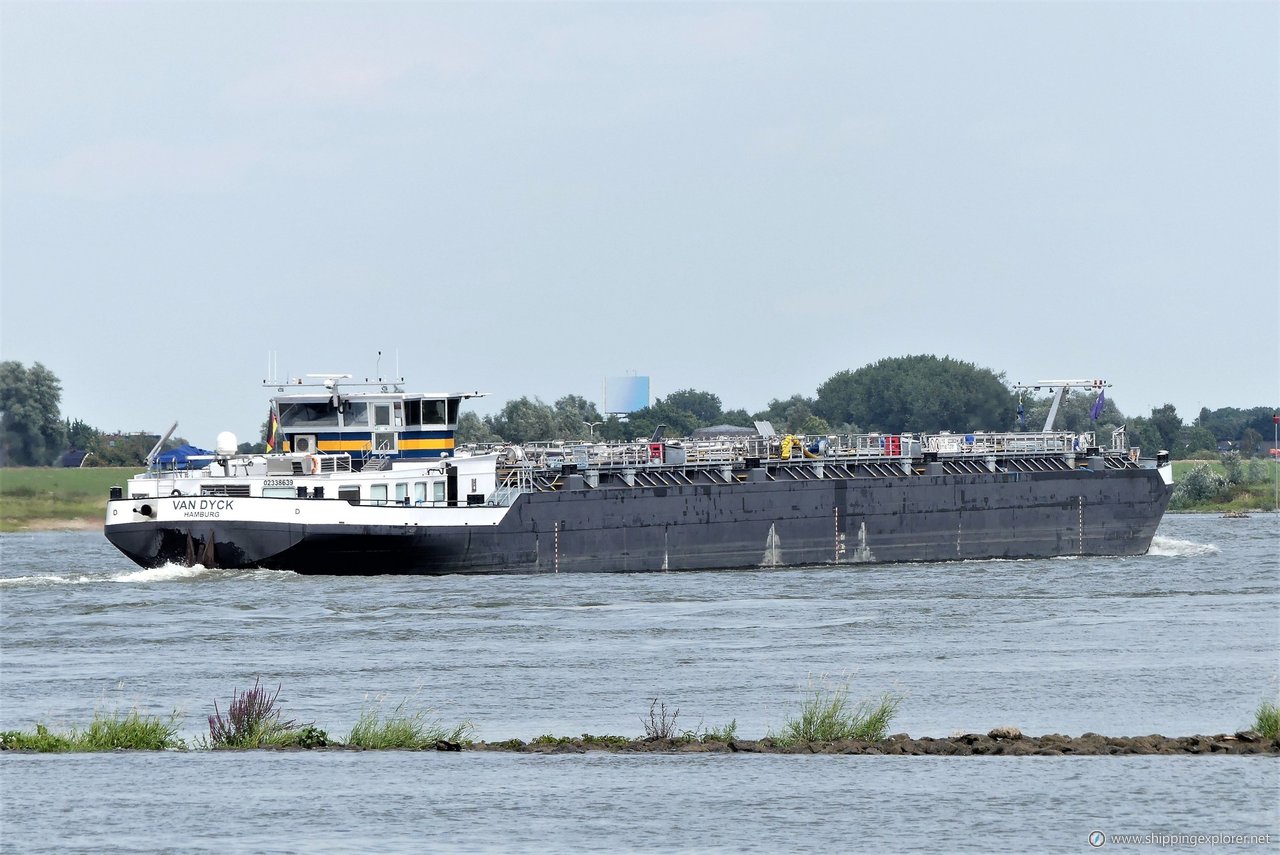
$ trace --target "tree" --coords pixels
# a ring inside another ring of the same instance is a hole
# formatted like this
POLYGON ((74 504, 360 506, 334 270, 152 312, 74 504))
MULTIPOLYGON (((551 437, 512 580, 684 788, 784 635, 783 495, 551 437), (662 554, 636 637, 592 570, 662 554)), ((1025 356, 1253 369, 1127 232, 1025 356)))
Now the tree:
POLYGON ((29 370, 17 361, 0 362, 0 465, 50 465, 64 449, 66 438, 66 426, 60 416, 61 381, 48 369, 37 361, 29 370))
POLYGON ((1132 447, 1138 447, 1144 451, 1148 457, 1154 457, 1158 450, 1169 450, 1164 444, 1159 432, 1149 418, 1139 416, 1129 419, 1126 431, 1128 445, 1132 447))
POLYGON ((474 412, 464 412, 459 419, 456 434, 457 441, 462 444, 485 443, 495 443, 503 441, 502 437, 491 430, 487 422, 474 412))
POLYGON ((1002 375, 949 357, 921 355, 885 359, 854 371, 842 371, 828 379, 818 390, 815 413, 832 424, 854 423, 869 431, 901 432, 936 432, 944 430, 1006 430, 1012 425, 1017 401, 1005 385, 1002 375))
POLYGON ((1176 447, 1170 454, 1175 458, 1184 458, 1199 452, 1217 452, 1217 442, 1214 436, 1207 428, 1198 427, 1184 427, 1180 433, 1176 447))
MULTIPOLYGON (((774 399, 770 401, 766 409, 755 414, 754 421, 769 421, 776 430, 783 433, 816 435, 832 433, 832 426, 825 420, 814 414, 816 400, 797 394, 785 400, 774 399)), ((841 432, 857 432, 850 429, 841 432)))
POLYGON ((1151 411, 1150 423, 1159 437, 1159 449, 1169 450, 1171 454, 1181 447, 1178 441, 1184 426, 1181 419, 1177 414, 1175 406, 1168 403, 1151 411))
POLYGON ((1242 433, 1240 441, 1240 447, 1243 454, 1247 457, 1252 457, 1262 445, 1263 441, 1263 437, 1258 431, 1251 427, 1246 427, 1242 433))
POLYGON ((1234 484, 1241 484, 1245 481, 1243 464, 1239 453, 1235 451, 1228 451, 1221 454, 1221 460, 1225 475, 1229 483, 1234 484))
POLYGON ((660 425, 665 425, 664 433, 665 437, 680 437, 687 436, 696 428, 704 425, 696 416, 667 404, 665 400, 659 398, 652 406, 630 413, 627 424, 627 439, 651 437, 660 425))
POLYGON ((594 436, 594 429, 588 428, 588 423, 592 424, 601 423, 605 421, 594 404, 581 396, 567 395, 555 401, 555 436, 551 438, 560 439, 585 438, 594 436))
POLYGON ((69 448, 75 450, 94 450, 99 440, 100 432, 79 419, 74 420, 66 419, 65 424, 65 431, 69 448))
POLYGON ((556 412, 547 404, 536 398, 531 400, 525 396, 508 402, 499 413, 486 419, 489 429, 509 442, 519 443, 547 441, 556 437, 556 412))
POLYGON ((675 411, 686 413, 693 416, 699 422, 699 426, 710 426, 719 422, 722 414, 722 406, 721 399, 713 393, 690 389, 675 391, 661 400, 668 406, 675 411))

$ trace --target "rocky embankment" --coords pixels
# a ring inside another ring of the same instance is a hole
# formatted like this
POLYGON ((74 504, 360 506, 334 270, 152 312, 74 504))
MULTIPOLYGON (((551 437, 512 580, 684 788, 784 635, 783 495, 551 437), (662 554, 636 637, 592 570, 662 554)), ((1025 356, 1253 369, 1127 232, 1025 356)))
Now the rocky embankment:
MULTIPOLYGON (((1089 732, 1075 737, 1057 734, 1034 737, 1024 736, 1017 728, 1001 727, 984 734, 971 733, 943 738, 919 737, 897 734, 876 742, 851 740, 783 746, 770 737, 758 740, 737 739, 725 742, 672 739, 629 740, 619 737, 539 738, 528 744, 517 739, 494 743, 476 742, 464 750, 507 751, 530 753, 581 753, 589 751, 652 753, 738 753, 960 756, 1089 756, 1112 755, 1205 755, 1280 754, 1280 739, 1267 740, 1253 730, 1219 735, 1110 737, 1089 732)), ((458 750, 461 746, 438 745, 439 750, 458 750)))

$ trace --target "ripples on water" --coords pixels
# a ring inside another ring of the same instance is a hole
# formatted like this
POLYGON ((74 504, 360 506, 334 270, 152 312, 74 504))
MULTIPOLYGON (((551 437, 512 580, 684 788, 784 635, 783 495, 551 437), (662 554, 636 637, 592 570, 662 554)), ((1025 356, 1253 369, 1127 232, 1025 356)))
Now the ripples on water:
MULTIPOLYGON (((1260 700, 1277 695, 1280 639, 1280 518, 1258 514, 1242 521, 1203 516, 1168 516, 1148 556, 679 574, 488 577, 302 577, 283 572, 134 567, 95 533, 4 535, 0 540, 3 658, 0 663, 0 729, 86 724, 96 708, 186 713, 184 736, 199 734, 213 703, 261 678, 281 691, 287 715, 344 735, 369 697, 431 705, 446 723, 470 718, 486 740, 579 732, 638 734, 652 697, 679 708, 681 725, 718 727, 734 719, 745 738, 779 728, 811 681, 851 679, 855 698, 893 690, 906 697, 894 729, 933 736, 1012 723, 1031 733, 1183 734, 1234 730, 1248 724, 1260 700)), ((685 849, 730 851, 1084 849, 1087 832, 1280 833, 1273 800, 1280 782, 1275 759, 1104 758, 939 760, 927 758, 664 757, 389 754, 252 754, 2 757, 5 851, 118 848, 151 851, 185 847, 258 851, 572 850, 685 849), (65 818, 80 815, 93 824, 77 831, 65 818)))

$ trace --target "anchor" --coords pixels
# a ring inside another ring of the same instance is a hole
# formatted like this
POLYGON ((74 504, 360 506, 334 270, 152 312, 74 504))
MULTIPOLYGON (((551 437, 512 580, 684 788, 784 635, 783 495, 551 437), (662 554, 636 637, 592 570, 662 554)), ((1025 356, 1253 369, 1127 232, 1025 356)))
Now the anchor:
POLYGON ((214 533, 211 529, 205 542, 200 563, 208 569, 214 569, 216 565, 214 546, 214 533))
POLYGON ((190 567, 199 564, 209 569, 215 569, 214 532, 210 530, 208 536, 202 543, 198 560, 195 546, 190 529, 186 533, 186 545, 184 565, 190 567))

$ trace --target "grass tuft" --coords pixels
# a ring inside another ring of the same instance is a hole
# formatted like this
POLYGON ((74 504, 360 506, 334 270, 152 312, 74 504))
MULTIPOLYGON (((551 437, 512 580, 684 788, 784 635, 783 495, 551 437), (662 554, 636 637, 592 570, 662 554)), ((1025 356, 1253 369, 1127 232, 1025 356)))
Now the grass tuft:
POLYGON ((37 724, 35 733, 12 731, 0 732, 0 748, 7 750, 19 750, 52 753, 68 752, 77 750, 74 733, 68 734, 51 733, 44 724, 37 724))
POLYGON ((884 739, 902 700, 900 695, 885 693, 876 701, 865 700, 854 705, 849 701, 849 683, 833 687, 824 682, 819 687, 811 685, 797 718, 788 718, 777 740, 780 745, 794 745, 812 742, 830 742, 842 740, 879 741, 884 739))
POLYGON ((1271 701, 1263 701, 1256 712, 1255 717, 1254 730, 1267 739, 1275 740, 1280 737, 1280 706, 1271 701))
POLYGON ((187 746, 176 734, 182 719, 176 711, 167 719, 156 716, 142 716, 136 709, 127 714, 98 712, 87 729, 81 732, 74 728, 68 733, 52 733, 45 724, 37 724, 35 733, 15 731, 0 732, 0 749, 32 751, 46 753, 81 752, 95 752, 121 750, 185 750, 187 746))
POLYGON ((114 713, 108 715, 98 714, 83 733, 77 735, 78 750, 89 751, 107 751, 119 749, 140 750, 151 750, 186 749, 186 743, 176 735, 183 718, 175 711, 166 719, 156 716, 142 716, 136 709, 125 715, 114 713))
POLYGON ((381 714, 380 707, 365 707, 346 741, 346 745, 368 749, 421 749, 434 747, 439 741, 456 744, 469 742, 475 727, 468 721, 450 728, 428 718, 430 710, 409 711, 407 699, 397 705, 391 713, 384 718, 381 714))
POLYGON ((736 737, 737 728, 736 719, 720 728, 709 728, 702 732, 700 739, 703 743, 712 742, 720 742, 727 743, 733 741, 736 737))

